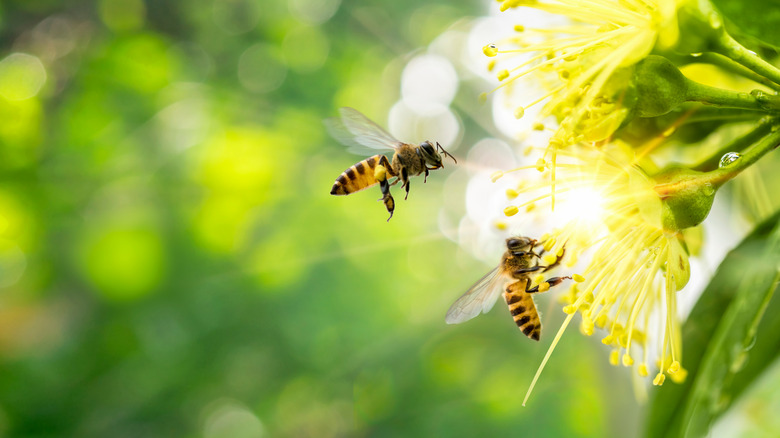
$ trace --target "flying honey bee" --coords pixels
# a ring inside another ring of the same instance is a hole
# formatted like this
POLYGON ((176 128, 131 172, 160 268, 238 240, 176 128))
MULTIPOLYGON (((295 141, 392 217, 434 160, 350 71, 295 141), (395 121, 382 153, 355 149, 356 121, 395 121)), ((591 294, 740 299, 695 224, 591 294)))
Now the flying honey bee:
MULTIPOLYGON (((541 322, 533 298, 533 293, 542 292, 547 289, 540 290, 540 285, 530 287, 532 282, 530 278, 531 273, 538 271, 544 272, 558 265, 561 257, 547 267, 538 264, 543 249, 538 253, 534 252, 534 248, 540 245, 536 240, 526 237, 514 237, 506 240, 507 250, 503 255, 499 265, 480 279, 449 308, 445 320, 449 324, 456 324, 469 320, 482 313, 488 312, 494 305, 502 289, 504 297, 515 322, 518 327, 527 337, 539 341, 541 332, 541 322)), ((546 282, 550 286, 554 286, 571 277, 551 277, 546 282)))
POLYGON ((424 173, 426 183, 429 171, 443 167, 442 158, 438 151, 457 162, 453 156, 443 149, 437 141, 435 149, 430 141, 424 141, 418 146, 402 142, 396 139, 357 110, 344 106, 340 111, 341 119, 329 119, 324 122, 333 137, 348 146, 363 147, 380 150, 394 150, 391 162, 382 154, 372 156, 349 167, 335 180, 330 193, 334 195, 347 195, 367 188, 379 183, 382 194, 381 200, 390 214, 388 221, 392 218, 395 206, 394 200, 390 192, 390 186, 400 181, 406 192, 405 199, 409 196, 410 184, 409 178, 424 173), (392 183, 387 182, 391 177, 396 177, 392 183))

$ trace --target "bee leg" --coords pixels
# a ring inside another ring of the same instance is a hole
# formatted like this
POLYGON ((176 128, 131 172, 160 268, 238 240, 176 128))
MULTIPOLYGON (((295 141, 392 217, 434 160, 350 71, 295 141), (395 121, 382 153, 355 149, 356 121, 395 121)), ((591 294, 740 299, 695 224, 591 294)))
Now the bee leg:
POLYGON ((380 187, 383 195, 380 199, 384 204, 387 210, 390 214, 387 220, 388 222, 392 218, 394 210, 394 199, 390 193, 390 185, 387 180, 388 179, 384 179, 380 181, 380 187))
POLYGON ((555 262, 545 267, 544 270, 546 271, 555 267, 559 265, 565 253, 565 249, 563 249, 563 251, 560 256, 557 256, 557 258, 555 262))
POLYGON ((538 270, 542 269, 545 267, 541 266, 538 265, 533 267, 527 268, 519 269, 513 272, 517 275, 525 273, 534 272, 538 270))
POLYGON ((401 169, 401 175, 400 175, 403 182, 402 187, 406 189, 406 194, 404 199, 405 201, 408 197, 409 192, 410 188, 410 183, 408 175, 406 168, 401 169))
POLYGON ((424 176, 424 183, 428 182, 427 181, 427 177, 429 174, 429 169, 426 165, 425 167, 424 176))
POLYGON ((544 282, 536 286, 529 288, 528 285, 531 282, 527 282, 526 289, 526 293, 535 293, 540 292, 539 287, 543 284, 548 284, 547 288, 541 291, 542 293, 548 289, 561 283, 566 279, 573 279, 569 276, 565 276, 563 277, 552 277, 544 282))

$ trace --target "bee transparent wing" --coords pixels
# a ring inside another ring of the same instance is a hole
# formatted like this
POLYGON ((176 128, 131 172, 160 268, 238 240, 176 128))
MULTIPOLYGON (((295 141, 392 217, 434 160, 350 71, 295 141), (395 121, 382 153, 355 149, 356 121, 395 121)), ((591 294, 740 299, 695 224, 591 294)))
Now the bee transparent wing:
POLYGON ((479 280, 451 306, 446 315, 445 321, 449 324, 457 324, 471 319, 482 313, 487 313, 494 305, 498 297, 501 295, 503 283, 505 280, 504 275, 500 272, 498 266, 479 280))
POLYGON ((340 109, 341 119, 329 118, 324 121, 326 127, 331 136, 343 144, 355 149, 356 152, 361 152, 368 148, 375 150, 377 149, 386 150, 388 149, 393 150, 402 143, 396 139, 382 128, 355 109, 348 107, 344 107, 340 109))

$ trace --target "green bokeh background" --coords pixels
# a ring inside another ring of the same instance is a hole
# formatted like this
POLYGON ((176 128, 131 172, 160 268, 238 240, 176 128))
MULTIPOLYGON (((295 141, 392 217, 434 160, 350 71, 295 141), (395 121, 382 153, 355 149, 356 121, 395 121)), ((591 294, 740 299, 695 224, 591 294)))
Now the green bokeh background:
MULTIPOLYGON (((327 193, 338 173, 359 159, 325 135, 321 121, 342 106, 354 106, 381 123, 399 94, 400 64, 457 20, 485 13, 488 4, 475 0, 440 1, 222 0, 199 2, 123 0, 83 1, 19 0, 0 2, 0 57, 26 52, 43 61, 46 83, 33 97, 18 99, 35 68, 0 79, 0 188, 0 436, 51 437, 204 436, 208 437, 469 436, 631 436, 640 421, 627 370, 611 368, 599 340, 582 338, 573 327, 559 345, 526 409, 519 405, 562 317, 549 296, 539 299, 547 330, 538 345, 519 334, 503 308, 461 326, 445 326, 443 317, 449 304, 488 269, 440 235, 436 218, 448 169, 434 173, 426 185, 418 184, 389 224, 376 192, 335 199, 327 193), (321 18, 338 6, 331 19, 321 18)), ((466 141, 455 155, 465 156, 466 141)))

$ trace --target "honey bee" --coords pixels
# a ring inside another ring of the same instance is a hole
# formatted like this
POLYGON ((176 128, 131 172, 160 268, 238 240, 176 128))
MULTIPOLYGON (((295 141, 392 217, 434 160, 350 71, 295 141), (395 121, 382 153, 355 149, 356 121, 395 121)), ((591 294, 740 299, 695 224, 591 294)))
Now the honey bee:
POLYGON ((499 265, 480 279, 449 308, 445 319, 448 324, 457 324, 471 319, 482 313, 488 312, 494 305, 502 289, 505 300, 517 326, 528 337, 538 342, 541 332, 541 323, 532 294, 545 291, 549 287, 539 288, 544 282, 553 287, 572 277, 552 277, 539 285, 531 287, 530 274, 537 271, 544 272, 558 265, 561 257, 548 266, 538 265, 543 249, 538 253, 534 252, 534 248, 540 245, 536 240, 526 237, 513 237, 506 240, 507 250, 503 255, 499 265))
POLYGON ((430 141, 424 141, 418 146, 402 142, 396 139, 357 110, 344 106, 340 111, 341 119, 329 119, 325 121, 326 126, 333 137, 348 146, 365 147, 380 150, 394 150, 391 162, 382 154, 372 156, 349 167, 335 180, 330 193, 334 195, 347 195, 367 188, 379 183, 382 195, 381 199, 390 215, 388 222, 392 218, 395 206, 394 200, 390 192, 390 186, 402 181, 401 187, 406 189, 405 200, 408 196, 410 188, 409 178, 424 173, 426 183, 429 171, 444 167, 439 151, 457 163, 454 157, 450 154, 437 142, 435 149, 430 141), (387 182, 391 177, 396 177, 392 183, 387 182))

